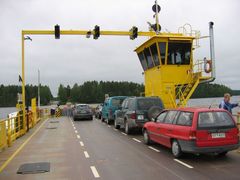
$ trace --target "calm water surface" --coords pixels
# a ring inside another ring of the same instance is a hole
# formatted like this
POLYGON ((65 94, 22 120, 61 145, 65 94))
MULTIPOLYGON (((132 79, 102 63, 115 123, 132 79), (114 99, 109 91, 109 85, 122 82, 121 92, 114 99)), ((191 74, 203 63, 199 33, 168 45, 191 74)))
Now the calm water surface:
MULTIPOLYGON (((188 103, 188 106, 193 107, 209 107, 211 104, 211 107, 218 107, 218 106, 223 98, 221 97, 219 98, 208 98, 194 99, 190 99, 188 103)), ((14 107, 8 107, 4 108, 0 108, 0 119, 8 118, 7 117, 8 114, 16 111, 16 108, 14 107)), ((234 103, 240 103, 240 96, 234 96, 231 98, 231 102, 234 103)), ((238 107, 237 107, 233 109, 233 114, 237 114, 235 113, 240 112, 240 108, 238 107)))

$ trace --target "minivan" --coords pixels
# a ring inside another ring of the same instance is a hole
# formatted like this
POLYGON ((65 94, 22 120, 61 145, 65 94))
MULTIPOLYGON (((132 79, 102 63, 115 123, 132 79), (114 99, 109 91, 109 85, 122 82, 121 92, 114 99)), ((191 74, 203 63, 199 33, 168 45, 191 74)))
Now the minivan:
POLYGON ((114 116, 115 111, 119 109, 120 108, 122 103, 127 97, 128 96, 111 96, 113 97, 109 97, 105 99, 102 109, 102 114, 101 119, 102 121, 106 121, 108 123, 106 124, 110 124, 113 121, 115 117, 114 116))

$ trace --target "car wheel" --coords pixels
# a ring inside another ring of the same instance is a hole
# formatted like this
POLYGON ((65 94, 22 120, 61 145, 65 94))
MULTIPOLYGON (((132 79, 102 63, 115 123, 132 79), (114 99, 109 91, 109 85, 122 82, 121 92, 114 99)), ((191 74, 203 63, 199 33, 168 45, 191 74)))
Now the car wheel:
POLYGON ((118 125, 116 119, 114 121, 114 125, 115 129, 120 129, 120 125, 118 125))
POLYGON ((73 120, 76 121, 76 118, 74 116, 73 120))
POLYGON ((151 144, 151 139, 150 139, 148 131, 145 129, 143 132, 144 139, 144 143, 148 145, 151 144))
POLYGON ((104 122, 106 120, 102 117, 101 116, 101 121, 104 122))
POLYGON ((172 153, 174 157, 178 158, 182 155, 182 151, 180 146, 177 140, 173 140, 172 145, 172 153))
POLYGON ((227 156, 225 155, 229 152, 227 151, 219 153, 218 154, 219 157, 222 157, 227 156))
POLYGON ((90 120, 93 120, 93 117, 91 117, 90 120))
POLYGON ((107 118, 106 121, 106 122, 109 126, 111 124, 109 118, 107 118))
POLYGON ((131 130, 127 121, 125 123, 125 133, 129 135, 130 133, 131 135, 131 130))

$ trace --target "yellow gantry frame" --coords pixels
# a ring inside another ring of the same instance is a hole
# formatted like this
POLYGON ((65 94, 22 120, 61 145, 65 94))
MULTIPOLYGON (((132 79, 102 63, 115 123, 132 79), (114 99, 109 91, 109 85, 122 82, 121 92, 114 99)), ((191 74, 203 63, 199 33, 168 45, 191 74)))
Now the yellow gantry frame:
MULTIPOLYGON (((23 105, 22 103, 23 115, 23 128, 26 129, 26 111, 25 113, 26 106, 25 87, 25 62, 24 57, 25 59, 24 53, 25 49, 24 48, 24 41, 25 35, 54 35, 56 31, 52 30, 22 30, 22 99, 23 105)), ((183 34, 177 33, 162 33, 156 34, 156 32, 154 31, 139 31, 137 36, 154 37, 152 36, 169 37, 167 38, 171 37, 178 38, 183 37, 183 34)), ((95 33, 93 29, 92 31, 86 30, 60 30, 60 35, 89 35, 89 32, 92 36, 95 33)), ((131 36, 132 34, 132 32, 128 31, 100 31, 100 35, 120 36, 131 36)))

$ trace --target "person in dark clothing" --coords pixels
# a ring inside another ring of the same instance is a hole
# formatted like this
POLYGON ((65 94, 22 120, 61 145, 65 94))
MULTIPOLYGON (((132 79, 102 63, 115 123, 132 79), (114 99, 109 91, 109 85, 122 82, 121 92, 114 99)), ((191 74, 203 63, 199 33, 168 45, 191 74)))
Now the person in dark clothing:
POLYGON ((231 113, 232 113, 232 109, 238 106, 240 104, 237 103, 233 104, 235 103, 230 103, 230 99, 231 95, 229 93, 225 93, 224 96, 224 98, 220 104, 219 107, 220 108, 224 109, 230 112, 231 113))

